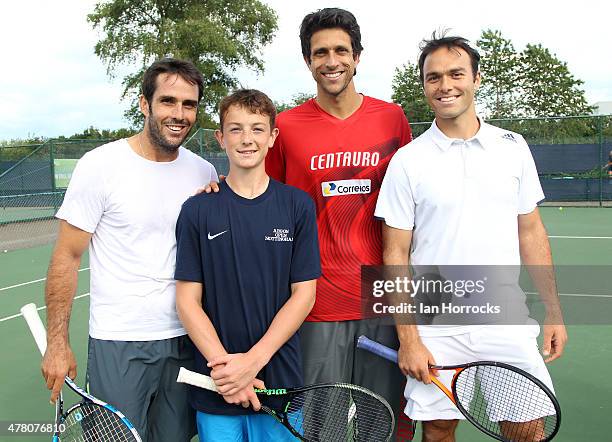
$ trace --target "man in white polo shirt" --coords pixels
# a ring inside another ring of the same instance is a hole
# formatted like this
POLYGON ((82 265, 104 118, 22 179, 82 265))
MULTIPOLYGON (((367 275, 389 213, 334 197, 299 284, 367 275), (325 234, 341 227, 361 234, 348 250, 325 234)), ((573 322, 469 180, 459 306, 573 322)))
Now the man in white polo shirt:
MULTIPOLYGON (((496 265, 517 266, 521 263, 532 266, 552 266, 552 260, 547 235, 536 206, 544 197, 529 147, 520 135, 488 125, 477 116, 474 104, 474 94, 480 84, 479 55, 462 37, 434 37, 423 43, 419 63, 420 75, 426 97, 435 114, 435 121, 427 131, 397 153, 392 160, 382 185, 375 215, 383 220, 383 260, 385 265, 442 266, 496 265)), ((418 325, 398 324, 400 369, 409 377, 405 392, 407 400, 406 414, 413 419, 423 421, 423 440, 453 440, 458 419, 464 418, 453 405, 431 382, 428 366, 457 364, 478 360, 495 359, 515 365, 533 374, 551 387, 552 383, 545 364, 561 356, 567 337, 553 281, 544 295, 550 302, 544 329, 543 360, 538 351, 536 340, 539 330, 538 325, 418 325)))

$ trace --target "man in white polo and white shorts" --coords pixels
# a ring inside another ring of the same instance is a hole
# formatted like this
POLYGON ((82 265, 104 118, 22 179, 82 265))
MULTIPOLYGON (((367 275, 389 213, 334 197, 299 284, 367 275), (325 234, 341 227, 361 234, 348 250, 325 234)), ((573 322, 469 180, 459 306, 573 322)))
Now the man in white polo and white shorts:
MULTIPOLYGON (((383 182, 375 213, 376 217, 383 219, 383 261, 385 265, 441 266, 520 266, 552 266, 550 247, 536 204, 544 198, 530 149, 521 135, 486 124, 477 116, 473 96, 480 84, 479 55, 462 37, 435 37, 431 40, 423 42, 419 63, 420 75, 426 97, 435 114, 435 120, 429 130, 399 151, 392 160, 383 182)), ((464 417, 440 390, 430 383, 429 365, 451 365, 480 360, 495 360, 508 363, 523 369, 540 379, 552 389, 552 383, 545 364, 561 356, 567 338, 553 279, 543 294, 548 308, 544 329, 542 357, 537 347, 538 325, 529 321, 526 312, 524 325, 453 325, 447 322, 430 325, 398 324, 399 350, 399 367, 408 377, 405 393, 407 404, 405 411, 410 418, 423 421, 423 440, 453 441, 457 422, 464 417)), ((513 304, 520 305, 525 298, 522 290, 510 292, 513 304)), ((453 372, 439 371, 440 380, 449 386, 453 372)), ((499 416, 500 420, 511 420, 511 416, 499 416)))

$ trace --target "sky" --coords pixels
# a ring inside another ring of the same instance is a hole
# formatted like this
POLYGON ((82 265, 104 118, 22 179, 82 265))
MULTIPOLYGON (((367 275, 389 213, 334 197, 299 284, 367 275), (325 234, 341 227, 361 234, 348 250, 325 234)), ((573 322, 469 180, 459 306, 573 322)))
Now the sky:
MULTIPOLYGON (((612 101, 612 58, 610 48, 612 42, 606 1, 584 0, 567 7, 554 0, 513 0, 507 8, 500 2, 488 0, 419 2, 392 0, 311 1, 263 0, 277 12, 279 28, 273 41, 264 51, 265 72, 258 75, 246 69, 238 70, 241 86, 261 89, 277 101, 288 101, 299 92, 315 93, 316 87, 302 59, 298 34, 299 25, 304 15, 324 7, 342 7, 354 13, 361 27, 363 50, 355 81, 358 92, 387 100, 391 99, 391 83, 395 68, 409 61, 416 62, 420 40, 431 35, 432 31, 446 28, 475 42, 483 29, 497 29, 521 51, 527 43, 540 43, 568 64, 571 73, 583 81, 588 102, 612 101)), ((128 126, 122 115, 128 103, 121 100, 121 75, 110 79, 104 65, 94 54, 94 45, 102 37, 86 20, 86 15, 92 11, 98 0, 21 0, 4 4, 0 21, 0 37, 3 63, 0 72, 0 140, 20 139, 36 136, 49 138, 81 132, 90 126, 102 129, 115 129, 128 126)))

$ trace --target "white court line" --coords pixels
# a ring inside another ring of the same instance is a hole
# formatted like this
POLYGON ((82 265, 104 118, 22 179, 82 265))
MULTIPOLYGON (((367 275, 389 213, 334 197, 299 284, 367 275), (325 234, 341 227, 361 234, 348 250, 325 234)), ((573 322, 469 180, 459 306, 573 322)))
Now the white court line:
MULTIPOLYGON (((20 313, 13 315, 2 318, 0 318, 0 323, 12 319, 17 318, 23 316, 21 315, 23 314, 20 313)), ((75 300, 89 296, 89 292, 84 294, 80 295, 74 297, 75 300)), ((37 311, 40 311, 46 309, 46 306, 42 306, 37 308, 37 311)))
POLYGON ((562 239, 612 239, 612 237, 608 236, 558 236, 550 235, 549 238, 562 239))
MULTIPOLYGON (((27 285, 44 281, 48 278, 44 277, 46 278, 43 278, 26 282, 10 286, 0 288, 0 292, 15 288, 21 287, 27 285)), ((91 269, 88 266, 87 268, 83 268, 78 270, 78 272, 80 272, 91 269)))
MULTIPOLYGON (((581 297, 600 298, 612 298, 612 294, 589 294, 569 293, 559 293, 559 296, 572 297, 581 297)), ((525 292, 525 294, 531 295, 535 295, 539 293, 535 292, 525 292)))
MULTIPOLYGON (((584 294, 560 293, 559 296, 574 297, 583 297, 604 298, 612 298, 612 294, 610 295, 585 294, 584 294)), ((2 322, 22 316, 22 313, 17 314, 2 318, 0 318, 0 323, 2 322)), ((84 294, 80 295, 74 297, 75 300, 89 296, 89 292, 84 294)), ((46 306, 42 306, 37 308, 38 311, 46 309, 46 306)), ((524 292, 527 294, 532 295, 537 294, 536 292, 524 292)))

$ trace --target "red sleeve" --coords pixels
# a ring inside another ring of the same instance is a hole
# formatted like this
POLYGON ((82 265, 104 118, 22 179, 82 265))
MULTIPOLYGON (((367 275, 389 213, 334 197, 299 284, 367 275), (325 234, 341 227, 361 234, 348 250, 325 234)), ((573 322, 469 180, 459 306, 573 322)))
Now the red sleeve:
POLYGON ((282 183, 286 183, 286 177, 285 158, 282 140, 280 133, 277 137, 273 146, 268 152, 265 161, 266 173, 272 178, 282 183))

